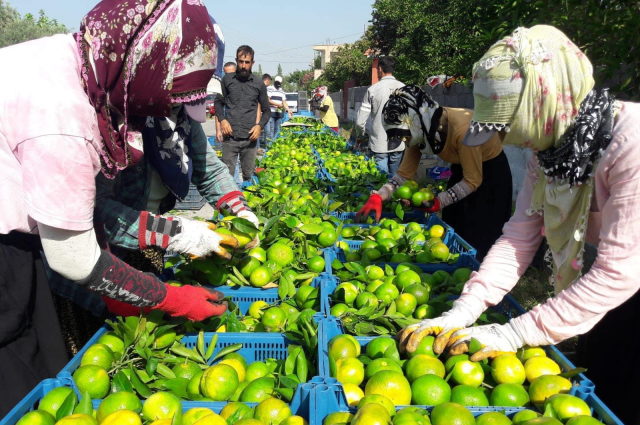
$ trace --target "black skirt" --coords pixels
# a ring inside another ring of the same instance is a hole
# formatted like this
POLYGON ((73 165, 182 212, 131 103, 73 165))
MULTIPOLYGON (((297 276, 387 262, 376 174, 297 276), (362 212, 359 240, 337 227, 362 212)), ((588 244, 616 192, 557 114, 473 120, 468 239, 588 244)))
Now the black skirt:
POLYGON ((0 235, 0 383, 0 419, 4 416, 43 379, 55 377, 68 361, 65 347, 40 253, 40 238, 36 236, 13 232, 8 235, 0 235))
MULTIPOLYGON (((483 178, 482 183, 477 190, 460 201, 444 208, 442 212, 442 217, 445 222, 453 227, 456 232, 477 250, 477 258, 481 261, 486 255, 491 247, 501 235, 504 224, 510 219, 512 211, 512 177, 507 158, 503 151, 496 157, 483 163, 483 178)), ((448 182, 448 189, 463 180, 463 173, 462 166, 454 163, 451 167, 452 175, 448 182)))
POLYGON ((640 389, 637 384, 640 380, 640 365, 638 358, 640 351, 640 333, 635 327, 640 321, 640 290, 623 304, 608 312, 601 321, 596 324, 592 330, 579 338, 578 343, 576 365, 587 369, 586 375, 595 385, 595 393, 619 418, 625 425, 640 425, 640 405, 637 401, 640 397, 640 389))

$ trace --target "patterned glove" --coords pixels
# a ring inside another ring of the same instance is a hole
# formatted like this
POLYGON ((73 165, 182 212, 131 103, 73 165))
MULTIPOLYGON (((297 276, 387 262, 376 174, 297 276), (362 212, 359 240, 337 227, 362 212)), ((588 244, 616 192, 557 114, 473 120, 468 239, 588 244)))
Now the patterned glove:
POLYGON ((494 358, 503 354, 515 354, 519 348, 525 345, 524 340, 515 327, 510 323, 503 325, 499 325, 493 324, 469 328, 460 330, 452 334, 448 344, 450 348, 450 354, 455 355, 468 352, 471 339, 474 338, 479 342, 483 348, 475 353, 470 358, 471 361, 480 361, 489 358, 494 358))
MULTIPOLYGON (((252 223, 258 228, 260 224, 259 220, 255 214, 250 210, 243 210, 238 213, 237 217, 246 219, 252 223)), ((253 240, 247 244, 244 248, 245 250, 249 250, 258 246, 259 246, 260 242, 258 234, 257 233, 253 240)))

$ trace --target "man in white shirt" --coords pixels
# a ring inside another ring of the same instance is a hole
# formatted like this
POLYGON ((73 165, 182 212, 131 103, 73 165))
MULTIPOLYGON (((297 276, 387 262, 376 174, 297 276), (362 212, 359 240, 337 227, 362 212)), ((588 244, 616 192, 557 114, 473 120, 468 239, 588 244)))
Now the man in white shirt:
POLYGON ((363 133, 369 133, 369 147, 379 168, 384 172, 395 174, 400 164, 405 147, 404 143, 400 144, 395 150, 389 151, 387 144, 387 136, 382 124, 382 111, 384 106, 388 100, 391 93, 398 88, 403 87, 405 84, 396 80, 393 76, 393 71, 396 59, 386 56, 379 59, 377 71, 380 81, 368 89, 366 93, 360 109, 357 114, 356 125, 361 129, 363 133), (366 124, 370 118, 370 125, 366 124))
POLYGON ((271 110, 271 118, 265 129, 266 139, 273 141, 279 132, 280 126, 283 116, 283 111, 286 111, 291 119, 292 113, 286 101, 286 95, 282 87, 282 76, 275 76, 274 85, 267 87, 267 93, 269 98, 269 102, 271 110))

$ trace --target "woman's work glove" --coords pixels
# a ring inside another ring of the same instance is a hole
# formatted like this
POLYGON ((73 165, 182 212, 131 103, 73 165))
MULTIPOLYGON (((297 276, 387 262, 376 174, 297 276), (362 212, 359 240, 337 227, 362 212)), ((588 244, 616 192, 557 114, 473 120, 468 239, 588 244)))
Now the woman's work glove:
POLYGON ((235 249, 239 246, 237 239, 230 235, 215 233, 216 226, 211 223, 186 219, 187 218, 157 216, 145 211, 140 214, 139 235, 139 244, 141 249, 145 249, 151 246, 157 246, 177 253, 186 254, 194 258, 207 257, 213 254, 226 259, 230 259, 232 255, 222 246, 235 249))
MULTIPOLYGON (((247 220, 253 224, 259 229, 260 222, 256 215, 250 210, 241 210, 237 215, 238 218, 242 218, 247 220)), ((249 250, 258 246, 259 246, 260 242, 258 234, 257 233, 253 240, 246 245, 245 245, 244 249, 249 250)))
POLYGON ((471 339, 474 338, 480 343, 483 348, 475 353, 470 358, 471 361, 478 361, 490 358, 494 358, 503 354, 515 354, 519 348, 525 345, 524 340, 515 327, 510 323, 503 325, 492 324, 468 328, 456 331, 451 336, 448 343, 451 356, 468 352, 471 339))
POLYGON ((365 204, 357 213, 355 218, 355 222, 359 222, 362 218, 366 219, 371 212, 375 212, 375 221, 377 222, 380 220, 382 212, 382 205, 383 199, 379 194, 375 193, 370 195, 370 197, 365 204))
POLYGON ((151 307, 145 307, 143 308, 136 306, 111 298, 102 295, 102 299, 110 313, 117 316, 127 317, 132 316, 140 316, 141 311, 146 314, 147 314, 151 311, 151 307))
POLYGON ((413 353, 418 347, 423 338, 429 335, 437 336, 433 346, 434 353, 441 354, 447 346, 450 336, 455 332, 465 328, 473 324, 477 318, 473 313, 463 306, 454 304, 454 307, 450 311, 443 313, 442 317, 424 320, 416 325, 412 325, 399 332, 395 338, 398 339, 400 352, 406 352, 413 353))
POLYGON ((181 287, 175 287, 170 285, 166 285, 166 295, 163 301, 152 308, 165 312, 174 317, 183 317, 192 321, 201 321, 213 316, 221 316, 227 309, 226 302, 223 302, 224 298, 224 294, 212 288, 198 287, 186 285, 181 287))

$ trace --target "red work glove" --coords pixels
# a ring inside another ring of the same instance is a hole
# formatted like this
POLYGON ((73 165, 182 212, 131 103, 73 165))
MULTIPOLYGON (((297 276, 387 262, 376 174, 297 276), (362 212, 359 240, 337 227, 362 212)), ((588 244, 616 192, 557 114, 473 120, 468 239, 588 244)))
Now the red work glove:
POLYGON ((189 286, 175 287, 170 285, 166 285, 166 296, 164 300, 153 308, 167 313, 172 316, 177 316, 186 318, 192 321, 202 321, 210 317, 222 315, 227 309, 226 303, 221 304, 224 298, 224 294, 216 290, 202 287, 189 286))
POLYGON ((123 317, 136 316, 136 317, 140 316, 141 311, 147 314, 151 311, 151 307, 145 307, 143 308, 136 306, 104 296, 102 296, 103 301, 107 307, 108 311, 112 314, 123 317))
POLYGON ((441 205, 438 197, 436 197, 431 201, 426 201, 421 205, 424 207, 419 209, 424 210, 425 210, 430 213, 434 213, 440 211, 441 209, 441 205))
POLYGON ((375 221, 377 222, 380 220, 382 212, 382 197, 378 194, 372 194, 363 207, 356 215, 355 220, 357 223, 362 217, 366 218, 373 210, 375 213, 375 221))

